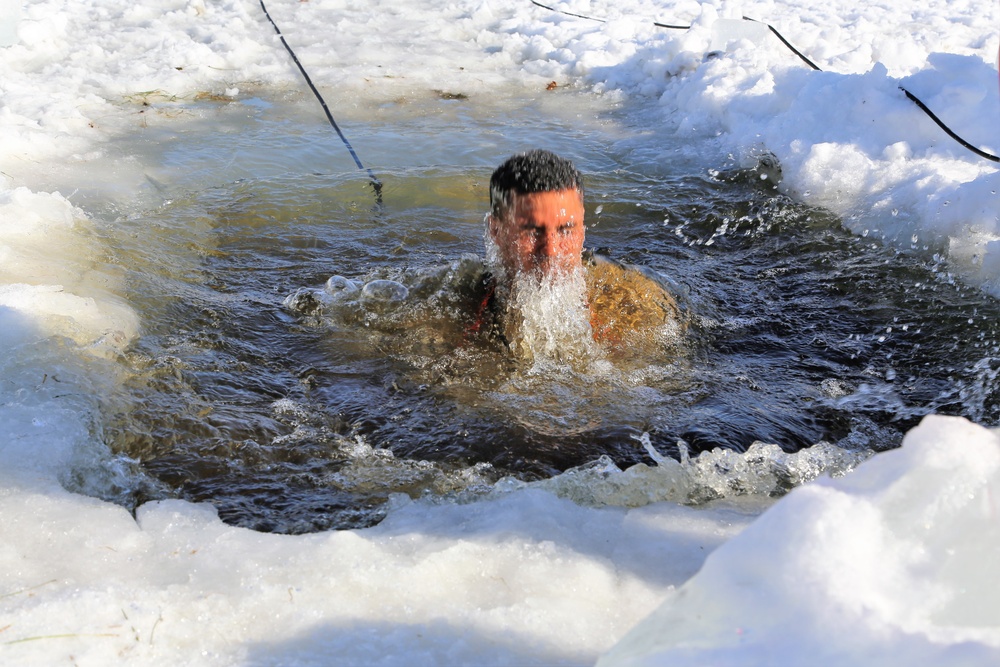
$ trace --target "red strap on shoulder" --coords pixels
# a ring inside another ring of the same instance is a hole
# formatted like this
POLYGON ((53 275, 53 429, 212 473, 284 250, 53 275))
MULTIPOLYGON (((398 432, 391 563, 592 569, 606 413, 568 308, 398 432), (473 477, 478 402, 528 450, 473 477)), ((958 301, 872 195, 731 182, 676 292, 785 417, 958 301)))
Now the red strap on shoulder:
POLYGON ((485 322, 490 306, 495 294, 496 288, 496 281, 490 277, 486 282, 486 292, 477 307, 474 320, 470 323, 465 332, 465 336, 467 339, 480 331, 485 322))

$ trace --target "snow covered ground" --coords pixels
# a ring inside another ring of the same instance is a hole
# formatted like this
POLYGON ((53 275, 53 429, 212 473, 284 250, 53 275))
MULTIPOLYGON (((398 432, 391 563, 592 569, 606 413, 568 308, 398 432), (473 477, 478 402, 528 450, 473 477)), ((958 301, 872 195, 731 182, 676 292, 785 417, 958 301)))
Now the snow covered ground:
MULTIPOLYGON (((831 664, 988 665, 1000 663, 1000 595, 990 566, 1000 550, 996 498, 1000 497, 1000 446, 994 433, 960 419, 932 417, 910 433, 902 449, 878 455, 847 477, 806 484, 767 510, 767 501, 690 508, 662 502, 632 509, 578 505, 544 488, 498 489, 495 499, 465 505, 400 502, 377 528, 300 536, 258 534, 222 524, 209 508, 173 501, 144 505, 135 520, 121 507, 64 490, 87 486, 79 477, 115 477, 101 448, 98 398, 118 381, 114 357, 142 328, 86 211, 72 204, 73 188, 99 188, 124 203, 142 180, 132 162, 109 160, 109 145, 141 136, 147 126, 185 123, 185 104, 207 96, 236 98, 257 91, 301 90, 302 83, 256 1, 160 0, 147 2, 1 1, 0 54, 0 399, 0 659, 5 664, 406 664, 591 664, 710 664, 831 664)), ((747 2, 551 1, 552 8, 607 20, 578 19, 520 0, 389 2, 271 0, 267 7, 322 90, 337 92, 339 118, 362 118, 383 100, 441 89, 482 99, 538 93, 551 81, 618 99, 659 98, 666 130, 687 139, 705 165, 778 157, 787 194, 838 213, 850 230, 904 249, 938 255, 953 274, 1000 296, 1000 168, 949 138, 899 90, 912 91, 967 141, 995 155, 1000 153, 1000 99, 997 65, 1000 4, 984 0, 747 2), (770 23, 824 71, 813 71, 760 25, 740 20, 743 15, 770 23), (686 30, 660 29, 654 22, 692 26, 686 30)))

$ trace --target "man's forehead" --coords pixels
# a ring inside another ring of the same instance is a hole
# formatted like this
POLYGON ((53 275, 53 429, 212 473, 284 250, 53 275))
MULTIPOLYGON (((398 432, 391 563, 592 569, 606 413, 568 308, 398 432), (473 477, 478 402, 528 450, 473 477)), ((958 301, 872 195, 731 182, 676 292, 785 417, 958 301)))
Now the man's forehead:
POLYGON ((578 202, 582 204, 582 194, 577 188, 566 188, 565 189, 549 190, 525 193, 517 191, 512 192, 514 203, 534 204, 538 203, 567 200, 578 202))

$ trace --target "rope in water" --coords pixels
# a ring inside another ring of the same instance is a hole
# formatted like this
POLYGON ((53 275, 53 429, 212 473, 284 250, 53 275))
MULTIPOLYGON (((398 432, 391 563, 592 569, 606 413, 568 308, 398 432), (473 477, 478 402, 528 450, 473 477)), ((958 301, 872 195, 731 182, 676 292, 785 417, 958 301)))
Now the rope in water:
MULTIPOLYGON (((950 137, 967 149, 979 156, 995 162, 1000 162, 1000 157, 979 149, 953 131, 918 98, 906 88, 899 86, 909 100, 913 102, 950 137)), ((743 20, 762 23, 791 51, 815 71, 824 71, 799 51, 781 35, 779 31, 769 24, 744 16, 743 20)), ((571 13, 541 4, 535 0, 531 0, 532 4, 548 10, 573 17, 602 22, 606 22, 606 19, 571 13)), ((665 24, 653 21, 654 26, 671 29, 686 30, 692 26, 673 25, 665 24)))
POLYGON ((370 179, 378 205, 382 205, 382 183, 371 169, 364 166, 353 147, 335 120, 326 102, 312 81, 307 72, 286 40, 278 26, 271 17, 265 5, 263 0, 260 0, 260 5, 265 16, 274 28, 282 43, 303 76, 307 84, 320 103, 330 124, 336 132, 349 152, 359 170, 366 171, 370 179))

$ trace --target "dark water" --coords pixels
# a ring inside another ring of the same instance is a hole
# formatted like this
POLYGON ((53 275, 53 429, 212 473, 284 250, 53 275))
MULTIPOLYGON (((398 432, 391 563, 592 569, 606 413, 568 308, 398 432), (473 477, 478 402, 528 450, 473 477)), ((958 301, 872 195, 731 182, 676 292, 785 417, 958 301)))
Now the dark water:
POLYGON ((330 170, 330 140, 320 120, 274 119, 264 110, 227 127, 224 138, 180 137, 162 159, 175 173, 162 207, 110 221, 119 260, 130 272, 131 298, 144 317, 145 333, 128 354, 130 411, 109 417, 108 438, 114 450, 135 459, 149 480, 135 488, 132 502, 168 495, 214 503, 225 521, 262 530, 293 532, 371 525, 390 493, 445 495, 488 487, 504 475, 537 480, 606 455, 622 467, 649 459, 634 437, 647 432, 656 450, 677 458, 682 440, 693 454, 719 447, 742 451, 759 440, 791 452, 821 441, 877 451, 898 445, 902 433, 929 411, 966 415, 988 424, 997 422, 997 303, 977 290, 960 285, 924 248, 898 251, 845 232, 831 214, 793 202, 778 193, 774 165, 738 170, 726 165, 669 165, 670 150, 614 112, 596 112, 597 124, 585 125, 543 107, 515 122, 450 105, 438 114, 388 115, 354 130, 379 167, 384 203, 376 207, 366 178, 350 169, 330 170), (605 361, 590 367, 520 365, 495 346, 455 346, 442 332, 462 317, 454 291, 482 251, 482 221, 491 166, 530 141, 573 157, 587 176, 588 247, 617 260, 647 267, 671 281, 690 317, 684 340, 655 359, 605 361), (359 283, 392 279, 410 288, 406 300, 385 304, 354 300, 300 313, 283 305, 286 297, 304 288, 320 289, 335 274, 359 283))

